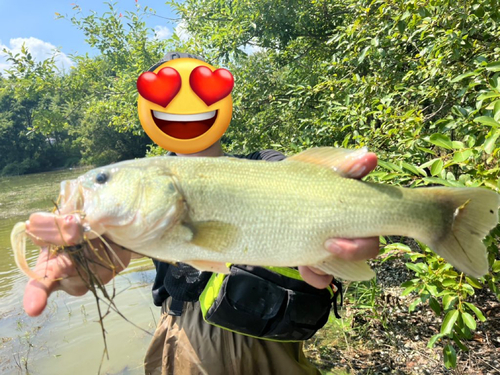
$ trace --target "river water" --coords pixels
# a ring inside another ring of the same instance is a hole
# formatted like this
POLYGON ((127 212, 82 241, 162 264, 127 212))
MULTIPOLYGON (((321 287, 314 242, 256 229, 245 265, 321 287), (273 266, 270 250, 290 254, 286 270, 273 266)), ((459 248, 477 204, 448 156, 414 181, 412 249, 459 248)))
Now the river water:
MULTIPOLYGON (((0 369, 0 374, 71 375, 97 374, 101 363, 104 346, 95 300, 91 292, 82 297, 72 297, 63 292, 56 292, 50 298, 47 308, 41 316, 34 318, 27 316, 22 307, 23 291, 28 278, 16 268, 10 244, 10 232, 15 222, 27 220, 30 213, 38 211, 50 211, 53 206, 52 200, 57 197, 60 181, 78 176, 85 170, 65 170, 53 172, 14 177, 0 178, 0 369)), ((130 322, 126 321, 113 311, 104 319, 109 355, 102 363, 101 374, 143 374, 142 361, 159 316, 159 308, 153 305, 150 291, 155 272, 151 260, 145 258, 134 260, 124 273, 115 278, 116 297, 114 301, 121 312, 130 322)), ((29 264, 33 267, 39 250, 30 243, 27 254, 29 264)))

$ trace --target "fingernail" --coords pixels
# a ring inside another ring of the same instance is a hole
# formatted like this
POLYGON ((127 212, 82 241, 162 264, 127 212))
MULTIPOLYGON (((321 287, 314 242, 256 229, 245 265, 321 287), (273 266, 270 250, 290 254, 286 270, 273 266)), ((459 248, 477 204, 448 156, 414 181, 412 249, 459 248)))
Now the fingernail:
POLYGON ((349 151, 351 151, 346 157, 346 159, 353 160, 359 159, 368 153, 368 148, 366 147, 362 147, 362 148, 351 150, 349 151))
POLYGON ((348 173, 349 177, 354 178, 359 178, 364 175, 367 169, 365 165, 357 163, 355 163, 352 168, 351 167, 348 173))
POLYGON ((335 255, 337 255, 341 253, 342 252, 342 248, 339 245, 336 240, 330 239, 325 242, 325 246, 328 251, 335 255))
POLYGON ((357 243, 351 240, 347 239, 330 239, 325 242, 326 249, 327 248, 332 254, 337 255, 345 255, 346 251, 348 253, 357 250, 358 246, 357 243))

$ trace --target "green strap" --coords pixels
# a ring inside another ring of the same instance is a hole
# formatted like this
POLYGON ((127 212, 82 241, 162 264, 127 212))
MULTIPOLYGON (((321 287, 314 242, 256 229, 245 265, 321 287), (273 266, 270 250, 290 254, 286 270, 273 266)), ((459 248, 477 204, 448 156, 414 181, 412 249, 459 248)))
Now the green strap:
POLYGON ((223 282, 226 276, 225 274, 221 274, 213 273, 204 289, 199 298, 201 308, 203 317, 205 320, 205 316, 208 310, 213 304, 217 297, 221 288, 223 282))

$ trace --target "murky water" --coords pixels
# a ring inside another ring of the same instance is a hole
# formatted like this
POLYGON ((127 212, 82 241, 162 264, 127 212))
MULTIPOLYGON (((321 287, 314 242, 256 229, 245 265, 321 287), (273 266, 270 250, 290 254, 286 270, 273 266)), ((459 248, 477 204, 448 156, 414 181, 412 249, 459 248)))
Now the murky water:
MULTIPOLYGON (((23 292, 27 279, 16 267, 10 244, 10 232, 15 222, 27 220, 31 212, 50 210, 57 195, 60 180, 77 177, 83 170, 66 170, 61 171, 0 179, 0 374, 19 374, 50 375, 67 374, 77 375, 97 374, 103 353, 104 346, 94 296, 90 293, 82 297, 72 297, 63 292, 57 292, 52 295, 45 311, 40 317, 32 318, 26 315, 22 307, 23 292)), ((143 374, 142 361, 151 336, 143 330, 153 333, 160 310, 153 305, 150 291, 155 272, 149 259, 143 258, 132 262, 125 272, 114 280, 118 295, 114 300, 119 309, 133 324, 128 323, 114 312, 104 319, 110 360, 104 359, 100 374, 143 374)), ((30 246, 27 256, 31 266, 35 263, 38 251, 34 246, 30 246)))

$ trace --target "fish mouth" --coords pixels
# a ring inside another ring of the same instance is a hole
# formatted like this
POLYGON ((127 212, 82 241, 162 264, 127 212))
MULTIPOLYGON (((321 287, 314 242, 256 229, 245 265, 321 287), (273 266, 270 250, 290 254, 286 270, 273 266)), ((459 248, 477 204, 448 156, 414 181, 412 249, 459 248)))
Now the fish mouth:
POLYGON ((152 110, 152 116, 155 123, 162 132, 174 138, 181 139, 190 139, 198 137, 207 132, 213 126, 218 114, 218 110, 208 112, 184 115, 182 114, 175 114, 152 110))

